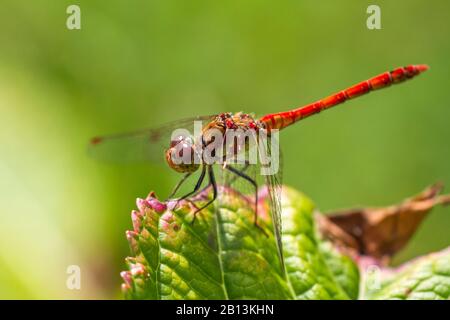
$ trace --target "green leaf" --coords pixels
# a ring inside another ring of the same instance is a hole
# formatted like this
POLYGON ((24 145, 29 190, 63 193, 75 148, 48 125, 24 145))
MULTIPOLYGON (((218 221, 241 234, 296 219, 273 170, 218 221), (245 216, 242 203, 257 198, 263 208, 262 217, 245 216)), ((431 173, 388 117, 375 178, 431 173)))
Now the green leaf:
POLYGON ((317 236, 313 218, 314 206, 312 202, 302 194, 283 186, 282 203, 283 235, 283 243, 288 280, 294 292, 295 299, 348 299, 350 296, 346 293, 337 280, 326 260, 322 250, 320 248, 320 243, 317 236))
POLYGON ((325 261, 330 269, 336 281, 341 287, 350 299, 357 299, 359 292, 359 270, 357 266, 352 259, 348 256, 339 252, 333 245, 333 244, 327 241, 320 242, 320 249, 324 257, 325 261))
MULTIPOLYGON (((221 200, 215 203, 218 208, 211 206, 199 213, 192 225, 194 207, 189 202, 183 201, 173 210, 173 202, 166 205, 156 200, 153 194, 143 200, 138 200, 139 211, 133 211, 132 215, 134 230, 126 233, 134 256, 126 259, 128 270, 121 273, 125 283, 121 286, 127 299, 343 299, 354 298, 358 279, 356 267, 352 265, 340 269, 335 266, 339 261, 345 261, 350 265, 352 260, 346 260, 336 251, 331 251, 321 244, 316 234, 313 216, 314 207, 311 201, 303 195, 287 187, 283 187, 282 202, 283 214, 283 240, 286 270, 282 270, 277 253, 276 244, 266 206, 259 219, 261 226, 269 236, 267 236, 253 224, 253 212, 247 198, 235 192, 221 192, 221 200)), ((209 193, 200 196, 194 203, 199 206, 209 199, 209 193)))
POLYGON ((448 300, 450 297, 450 250, 449 248, 442 251, 424 256, 407 263, 403 266, 396 269, 381 269, 380 279, 382 282, 379 290, 368 290, 365 298, 378 299, 399 299, 404 300, 408 299, 417 300, 431 299, 448 300))

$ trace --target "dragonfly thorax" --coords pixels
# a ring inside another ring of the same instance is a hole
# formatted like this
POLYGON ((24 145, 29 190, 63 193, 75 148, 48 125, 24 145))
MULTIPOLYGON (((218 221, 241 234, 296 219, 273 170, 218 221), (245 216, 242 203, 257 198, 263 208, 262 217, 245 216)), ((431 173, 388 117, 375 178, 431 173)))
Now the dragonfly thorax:
POLYGON ((196 141, 192 137, 180 135, 173 138, 168 149, 166 151, 166 160, 169 166, 176 171, 184 173, 195 172, 201 164, 211 164, 223 161, 227 155, 235 155, 248 148, 248 140, 243 139, 239 141, 240 136, 247 135, 252 131, 254 133, 253 137, 257 137, 257 130, 262 128, 262 124, 254 119, 250 114, 238 113, 223 113, 218 115, 211 121, 206 124, 202 129, 201 136, 196 141))
POLYGON ((251 115, 240 112, 236 113, 227 112, 220 114, 216 117, 203 128, 202 133, 202 137, 203 145, 206 146, 213 142, 217 129, 225 138, 227 131, 239 131, 246 132, 250 130, 254 130, 256 131, 261 128, 262 128, 262 124, 254 119, 251 115))

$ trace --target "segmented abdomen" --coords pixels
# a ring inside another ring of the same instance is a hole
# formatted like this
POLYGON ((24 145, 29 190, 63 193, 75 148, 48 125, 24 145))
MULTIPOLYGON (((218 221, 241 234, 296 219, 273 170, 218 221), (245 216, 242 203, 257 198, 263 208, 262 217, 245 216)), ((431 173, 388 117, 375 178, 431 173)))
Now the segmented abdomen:
POLYGON ((381 89, 389 86, 393 84, 399 83, 411 78, 427 70, 429 66, 425 65, 410 65, 405 67, 400 67, 392 71, 383 73, 374 77, 359 83, 339 92, 318 101, 302 107, 288 111, 266 115, 259 120, 264 123, 264 124, 268 130, 273 129, 282 129, 300 120, 342 103, 346 101, 370 92, 371 91, 381 89))

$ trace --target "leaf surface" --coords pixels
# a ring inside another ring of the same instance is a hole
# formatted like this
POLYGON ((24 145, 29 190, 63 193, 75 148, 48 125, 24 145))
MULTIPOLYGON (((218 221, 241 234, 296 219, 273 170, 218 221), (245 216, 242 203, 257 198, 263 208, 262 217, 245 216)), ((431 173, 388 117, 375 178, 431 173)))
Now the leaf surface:
MULTIPOLYGON (((194 207, 188 202, 184 201, 174 208, 174 203, 160 203, 152 193, 145 199, 137 199, 139 211, 132 211, 132 217, 134 230, 126 233, 133 255, 125 260, 129 269, 121 274, 124 281, 122 288, 127 299, 343 299, 354 298, 359 279, 356 267, 350 259, 345 262, 351 267, 341 269, 335 267, 345 258, 338 252, 322 245, 317 235, 313 217, 314 207, 311 201, 302 194, 283 186, 282 198, 283 240, 286 267, 284 271, 279 260, 269 213, 268 198, 262 198, 263 209, 259 221, 267 236, 254 226, 252 206, 247 198, 235 192, 222 192, 218 207, 211 206, 199 213, 192 225, 194 207)), ((210 198, 209 190, 195 199, 194 203, 199 206, 210 198)))
POLYGON ((380 279, 382 283, 379 290, 367 290, 366 298, 386 300, 387 299, 414 300, 446 300, 450 299, 450 248, 415 259, 396 269, 386 268, 381 271, 380 279))

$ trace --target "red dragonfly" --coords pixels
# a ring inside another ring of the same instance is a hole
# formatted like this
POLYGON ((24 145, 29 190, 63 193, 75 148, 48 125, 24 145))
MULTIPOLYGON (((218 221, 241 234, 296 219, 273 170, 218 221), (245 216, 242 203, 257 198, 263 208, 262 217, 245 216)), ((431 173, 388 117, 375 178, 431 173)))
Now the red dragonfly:
MULTIPOLYGON (((249 130, 263 130, 271 136, 274 130, 281 130, 292 124, 349 100, 367 93, 399 83, 414 77, 428 69, 428 65, 410 65, 386 72, 359 83, 313 103, 288 111, 270 114, 264 116, 258 119, 249 114, 228 112, 210 116, 197 117, 176 121, 157 128, 146 129, 135 132, 92 138, 90 152, 95 158, 118 161, 141 161, 157 159, 165 159, 168 165, 177 172, 184 173, 183 177, 176 186, 169 198, 173 197, 182 185, 192 174, 200 169, 200 174, 193 190, 177 199, 188 199, 199 193, 206 176, 209 181, 207 187, 211 187, 213 192, 212 198, 196 210, 195 214, 208 206, 217 199, 219 192, 218 186, 213 168, 214 161, 206 161, 202 153, 215 141, 210 132, 213 128, 226 139, 227 131, 240 129, 245 132, 249 130), (187 135, 173 135, 173 130, 181 128, 191 128, 196 120, 206 122, 202 129, 199 137, 194 137, 187 135), (174 160, 174 155, 182 156, 189 153, 191 160, 199 160, 182 163, 174 160)), ((265 175, 265 183, 269 192, 271 205, 271 216, 280 260, 283 265, 281 237, 280 198, 281 176, 281 169, 272 174, 265 175)), ((230 182, 240 178, 254 188, 255 202, 254 223, 258 228, 258 184, 254 176, 247 173, 250 165, 247 160, 239 169, 223 160, 220 167, 233 175, 230 182)), ((234 155, 238 154, 242 148, 233 146, 230 152, 234 155)), ((271 152, 268 147, 266 151, 270 156, 271 152)))

